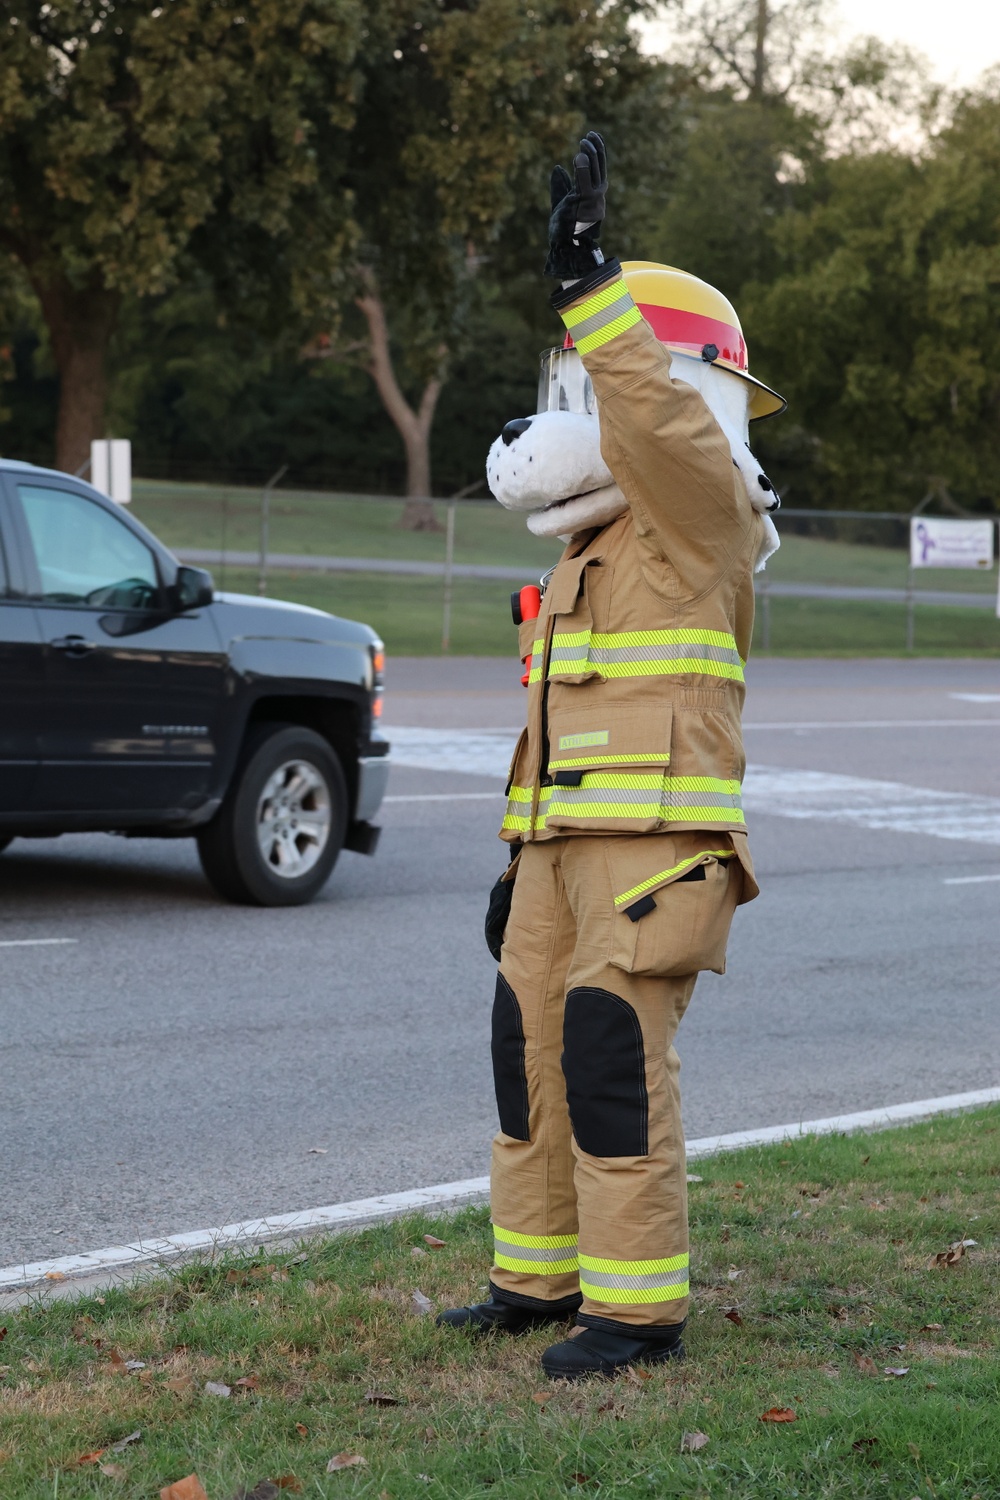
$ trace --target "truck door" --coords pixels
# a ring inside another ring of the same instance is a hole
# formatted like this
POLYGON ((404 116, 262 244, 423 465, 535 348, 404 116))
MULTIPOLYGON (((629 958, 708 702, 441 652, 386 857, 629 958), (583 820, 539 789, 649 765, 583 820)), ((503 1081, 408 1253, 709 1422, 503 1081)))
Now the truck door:
POLYGON ((26 812, 38 767, 39 718, 43 700, 43 653, 42 642, 34 607, 24 595, 15 534, 2 488, 0 486, 0 812, 26 812))
POLYGON ((44 656, 45 701, 39 724, 39 765, 32 806, 45 813, 78 812, 148 814, 154 819, 181 815, 198 807, 212 787, 225 680, 225 657, 209 610, 170 614, 155 552, 113 505, 47 476, 34 482, 19 475, 8 480, 15 493, 22 549, 27 552, 44 656))

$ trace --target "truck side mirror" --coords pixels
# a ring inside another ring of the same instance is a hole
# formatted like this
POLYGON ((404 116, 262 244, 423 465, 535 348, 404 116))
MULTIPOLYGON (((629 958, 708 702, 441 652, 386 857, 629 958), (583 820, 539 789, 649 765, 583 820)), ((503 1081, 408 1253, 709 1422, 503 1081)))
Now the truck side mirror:
POLYGON ((214 584, 211 574, 206 570, 184 565, 178 567, 175 583, 171 590, 172 602, 177 612, 181 612, 206 607, 212 604, 214 584))

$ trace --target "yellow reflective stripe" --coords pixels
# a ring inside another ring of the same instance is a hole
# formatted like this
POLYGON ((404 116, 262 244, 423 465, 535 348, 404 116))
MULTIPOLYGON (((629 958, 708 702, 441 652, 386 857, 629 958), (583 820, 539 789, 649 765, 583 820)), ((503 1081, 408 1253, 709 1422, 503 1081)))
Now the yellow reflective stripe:
POLYGON ((532 655, 534 655, 542 652, 544 648, 544 639, 539 639, 532 642, 532 655))
POLYGON ((568 759, 550 759, 548 763, 549 769, 556 769, 587 766, 593 767, 597 763, 602 765, 622 763, 627 764, 658 763, 666 765, 670 760, 669 752, 659 751, 644 754, 639 752, 611 755, 596 751, 588 757, 568 759))
POLYGON ((541 1276, 560 1274, 578 1271, 578 1262, 576 1256, 563 1260, 542 1262, 515 1258, 495 1252, 494 1263, 498 1268, 541 1276))
POLYGON ((525 816, 507 813, 504 817, 502 823, 502 829, 508 829, 513 831, 524 832, 531 830, 532 824, 530 816, 525 816))
POLYGON ((570 632, 554 631, 552 645, 554 650, 563 647, 583 645, 588 643, 592 637, 592 632, 588 630, 576 632, 570 632))
POLYGON ((533 1235, 507 1230, 494 1223, 493 1228, 495 1237, 499 1237, 508 1243, 527 1248, 554 1249, 576 1247, 578 1243, 578 1236, 573 1234, 549 1236, 533 1235))
POLYGON ((623 1288, 599 1286, 587 1281, 585 1273, 581 1271, 579 1278, 580 1291, 591 1301, 608 1304, 623 1305, 635 1305, 661 1303, 688 1297, 690 1288, 688 1282, 659 1288, 623 1288))
POLYGON ((592 633, 591 638, 595 646, 609 648, 655 645, 707 644, 737 650, 735 638, 729 633, 702 628, 684 628, 630 632, 592 633))
POLYGON ((599 348, 642 320, 642 315, 634 304, 623 313, 592 333, 576 341, 576 347, 581 355, 599 348))
POLYGON ((681 658, 616 662, 598 662, 584 658, 574 661, 550 661, 549 678, 591 671, 605 678, 622 678, 664 675, 708 675, 736 681, 745 680, 742 664, 721 662, 705 658, 681 658))
POLYGON ((528 676, 528 685, 542 681, 542 667, 533 665, 530 670, 528 676))
POLYGON ((715 850, 711 851, 703 851, 699 854, 683 860, 675 866, 649 878, 615 898, 615 905, 619 906, 627 902, 663 881, 667 880, 708 857, 724 860, 733 857, 733 850, 715 850))
POLYGON ((671 1272, 687 1268, 689 1264, 689 1254, 684 1253, 671 1257, 630 1261, 590 1256, 580 1252, 579 1259, 581 1268, 621 1275, 647 1275, 659 1272, 671 1272))
POLYGON ((561 315, 565 325, 570 331, 591 317, 617 302, 624 296, 630 295, 624 276, 615 280, 607 283, 585 301, 568 309, 561 315))

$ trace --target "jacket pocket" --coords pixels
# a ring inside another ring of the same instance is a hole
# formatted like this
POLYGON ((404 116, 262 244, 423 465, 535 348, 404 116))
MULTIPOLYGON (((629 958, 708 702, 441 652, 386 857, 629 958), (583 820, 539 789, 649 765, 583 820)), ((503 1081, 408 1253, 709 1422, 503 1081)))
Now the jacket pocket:
POLYGON ((610 589, 611 569, 593 561, 573 567, 577 560, 573 559, 561 565, 550 586, 548 600, 549 610, 554 619, 549 655, 548 679, 567 685, 577 685, 600 679, 603 675, 591 657, 594 628, 594 605, 610 589))
POLYGON ((710 833, 696 838, 656 840, 654 849, 642 849, 638 840, 608 840, 608 857, 613 889, 609 963, 627 972, 643 976, 676 977, 704 971, 725 972, 726 948, 733 914, 743 891, 743 865, 725 837, 713 845, 710 833))
POLYGON ((555 829, 594 828, 640 832, 653 831, 662 825, 669 781, 671 708, 668 703, 638 707, 610 702, 601 692, 580 694, 580 707, 565 708, 557 699, 549 712, 549 755, 544 796, 546 826, 555 829))

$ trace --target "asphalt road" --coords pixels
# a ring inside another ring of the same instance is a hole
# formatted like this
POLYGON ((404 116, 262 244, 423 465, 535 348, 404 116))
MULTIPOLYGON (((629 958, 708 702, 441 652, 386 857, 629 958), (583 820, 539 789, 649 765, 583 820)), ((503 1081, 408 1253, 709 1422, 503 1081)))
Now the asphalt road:
MULTIPOLYGON (((0 948, 0 1266, 485 1173, 495 1123, 487 1058, 493 966, 480 937, 485 895, 505 857, 494 836, 502 804, 490 761, 524 711, 513 663, 460 660, 391 662, 386 724, 408 727, 409 759, 422 759, 420 731, 452 769, 395 768, 376 858, 344 855, 321 901, 299 911, 262 911, 222 906, 203 883, 192 845, 89 836, 14 844, 0 859, 0 944, 51 943, 0 948)), ((1000 671, 994 662, 769 661, 751 665, 746 740, 760 790, 751 796, 751 839, 765 894, 737 915, 726 977, 704 976, 680 1035, 688 1131, 696 1137, 997 1085, 1000 1042, 998 901, 1000 878, 1000 671)))

